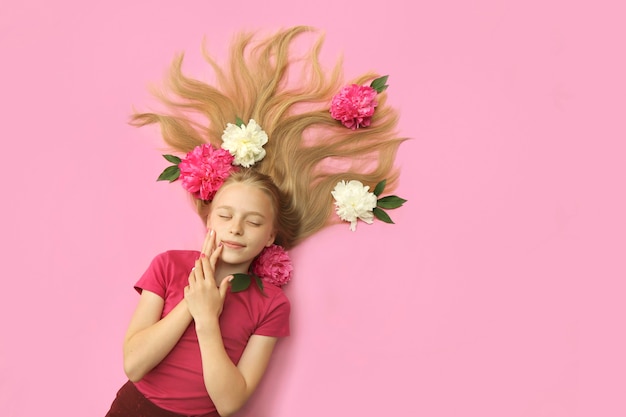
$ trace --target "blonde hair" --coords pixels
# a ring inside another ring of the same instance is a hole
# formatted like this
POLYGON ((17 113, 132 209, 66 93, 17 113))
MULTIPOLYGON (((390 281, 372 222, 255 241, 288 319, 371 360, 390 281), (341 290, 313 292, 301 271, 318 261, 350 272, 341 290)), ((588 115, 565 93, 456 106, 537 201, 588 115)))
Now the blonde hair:
MULTIPOLYGON (((227 123, 234 123, 238 117, 246 123, 253 118, 269 136, 265 158, 254 165, 254 169, 270 177, 284 196, 290 199, 291 210, 298 220, 291 237, 283 244, 290 247, 332 223, 333 200, 330 192, 340 180, 358 180, 371 188, 383 179, 387 180, 387 192, 397 185, 398 173, 393 164, 398 147, 404 139, 396 137, 397 111, 386 104, 386 92, 378 95, 378 104, 369 127, 355 130, 348 129, 332 118, 329 112, 331 98, 344 86, 340 59, 327 76, 318 60, 324 37, 320 35, 308 55, 297 59, 292 54, 291 46, 296 37, 313 29, 300 26, 280 31, 266 38, 257 41, 251 33, 241 33, 232 41, 228 65, 222 67, 205 52, 205 58, 215 72, 216 86, 182 75, 183 55, 176 57, 172 64, 165 90, 154 93, 166 107, 166 112, 150 112, 133 114, 131 123, 137 126, 159 123, 164 141, 173 149, 180 152, 188 152, 200 144, 208 143, 221 148, 221 136, 227 123)), ((351 81, 356 84, 364 84, 378 77, 378 73, 367 73, 351 81)))

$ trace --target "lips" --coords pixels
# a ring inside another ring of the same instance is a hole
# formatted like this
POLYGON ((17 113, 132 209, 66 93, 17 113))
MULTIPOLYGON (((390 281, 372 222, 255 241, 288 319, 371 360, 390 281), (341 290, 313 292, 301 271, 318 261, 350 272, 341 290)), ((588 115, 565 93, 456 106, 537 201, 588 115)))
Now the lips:
POLYGON ((233 249, 241 249, 245 247, 245 245, 237 242, 224 240, 220 242, 226 247, 233 249))

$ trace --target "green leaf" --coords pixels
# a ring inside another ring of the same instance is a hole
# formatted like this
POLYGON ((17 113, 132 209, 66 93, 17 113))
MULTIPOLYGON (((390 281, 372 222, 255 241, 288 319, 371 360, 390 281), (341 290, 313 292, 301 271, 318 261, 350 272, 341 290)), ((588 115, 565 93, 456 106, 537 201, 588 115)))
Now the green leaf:
POLYGON ((377 197, 383 192, 386 185, 386 179, 383 180, 377 184, 373 192, 377 197))
POLYGON ((250 276, 246 274, 240 273, 233 274, 234 278, 230 281, 231 287, 231 292, 235 293, 246 290, 250 286, 251 280, 250 276))
POLYGON ((388 209, 394 209, 402 206, 407 200, 401 198, 395 195, 390 195, 392 196, 388 196, 378 199, 377 202, 377 206, 381 208, 388 209))
POLYGON ((180 170, 178 166, 177 165, 173 165, 166 168, 160 175, 157 180, 158 181, 167 181, 172 182, 178 179, 180 175, 180 170))
POLYGON ((372 82, 369 86, 378 92, 376 93, 381 93, 387 89, 388 85, 386 84, 388 77, 388 75, 381 77, 374 80, 372 82))
POLYGON ((181 160, 179 157, 173 155, 167 154, 166 155, 162 155, 166 160, 172 163, 177 165, 178 164, 182 161, 181 160))
POLYGON ((244 125, 244 123, 242 119, 238 117, 236 117, 236 119, 235 123, 238 127, 242 127, 240 126, 244 125))
POLYGON ((395 224, 391 219, 387 213, 383 210, 379 208, 375 207, 373 210, 373 215, 374 213, 375 217, 382 221, 386 223, 395 224))
POLYGON ((264 291, 264 288, 263 283, 261 278, 256 275, 253 275, 255 279, 257 285, 262 294, 266 297, 267 297, 267 295, 264 291))

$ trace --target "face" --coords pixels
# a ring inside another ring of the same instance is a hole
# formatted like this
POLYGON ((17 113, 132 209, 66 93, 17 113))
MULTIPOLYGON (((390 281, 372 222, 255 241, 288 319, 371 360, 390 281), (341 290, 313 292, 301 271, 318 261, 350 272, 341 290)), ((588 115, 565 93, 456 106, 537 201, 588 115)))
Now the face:
POLYGON ((207 226, 215 231, 217 244, 221 242, 224 246, 221 257, 221 261, 232 265, 241 265, 243 269, 247 270, 252 260, 266 247, 271 245, 274 241, 275 236, 274 225, 274 211, 270 197, 257 187, 242 183, 233 183, 223 186, 217 193, 211 204, 211 211, 207 220, 207 226))

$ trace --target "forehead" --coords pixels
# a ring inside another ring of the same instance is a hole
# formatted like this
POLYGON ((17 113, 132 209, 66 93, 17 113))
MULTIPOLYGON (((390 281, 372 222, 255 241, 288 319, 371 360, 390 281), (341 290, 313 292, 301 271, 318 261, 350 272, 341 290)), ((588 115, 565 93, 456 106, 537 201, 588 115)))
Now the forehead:
POLYGON ((231 209, 248 212, 258 212, 268 217, 272 217, 274 210, 271 198, 261 189, 255 186, 243 183, 231 183, 222 186, 215 196, 212 203, 212 207, 216 209, 223 207, 227 207, 231 209))

